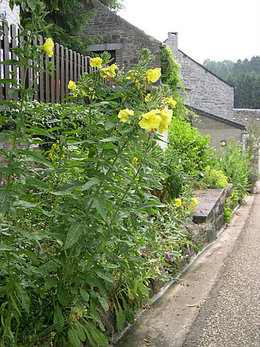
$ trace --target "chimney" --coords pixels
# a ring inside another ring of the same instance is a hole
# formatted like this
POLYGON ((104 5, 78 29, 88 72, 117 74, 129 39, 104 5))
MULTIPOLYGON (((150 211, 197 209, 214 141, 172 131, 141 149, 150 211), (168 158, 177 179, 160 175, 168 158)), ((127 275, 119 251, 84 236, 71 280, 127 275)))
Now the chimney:
POLYGON ((178 33, 176 32, 169 32, 168 35, 168 39, 167 37, 166 43, 171 49, 174 54, 176 54, 178 51, 178 33))

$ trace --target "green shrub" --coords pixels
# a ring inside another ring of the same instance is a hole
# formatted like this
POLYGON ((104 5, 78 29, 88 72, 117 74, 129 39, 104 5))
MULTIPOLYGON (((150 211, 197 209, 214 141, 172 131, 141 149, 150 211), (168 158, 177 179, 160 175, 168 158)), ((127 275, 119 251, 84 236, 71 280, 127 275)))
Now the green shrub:
POLYGON ((179 118, 175 117, 172 121, 169 129, 168 142, 168 147, 166 151, 166 168, 168 176, 167 181, 167 186, 172 198, 178 197, 182 192, 185 186, 194 186, 195 182, 201 179, 207 166, 211 165, 215 160, 215 155, 214 151, 210 146, 210 137, 201 135, 196 128, 192 127, 190 123, 183 118, 179 118))
MULTIPOLYGON (((114 330, 121 331, 126 322, 133 322, 133 314, 144 298, 149 299, 149 279, 167 279, 164 267, 166 251, 170 253, 175 264, 190 243, 188 236, 178 226, 177 212, 163 224, 162 208, 166 208, 152 192, 155 188, 160 191, 167 175, 160 160, 164 153, 157 143, 162 137, 155 132, 165 100, 171 96, 169 87, 153 87, 153 106, 158 112, 152 115, 157 121, 156 126, 150 126, 149 119, 145 125, 148 129, 141 128, 140 119, 152 110, 145 100, 148 85, 147 66, 152 58, 147 49, 141 55, 135 70, 124 75, 113 71, 113 84, 105 84, 101 68, 84 75, 82 81, 75 82, 68 105, 46 105, 31 101, 32 85, 25 89, 25 80, 13 82, 12 93, 21 92, 22 98, 0 101, 7 109, 0 118, 2 124, 1 140, 10 141, 11 146, 1 150, 7 164, 0 167, 0 260, 1 264, 0 287, 0 338, 2 346, 29 346, 33 345, 78 346, 85 342, 93 346, 108 346, 107 333, 108 329, 103 318, 109 309, 116 323, 114 330), (167 225, 167 239, 172 240, 172 244, 165 240, 164 225, 167 225)), ((31 30, 23 48, 17 47, 15 53, 21 60, 11 64, 24 64, 26 69, 31 61, 39 62, 43 51, 41 47, 32 46, 38 35, 31 30)), ((108 60, 104 60, 102 65, 107 65, 108 60)))
POLYGON ((209 188, 224 188, 228 183, 227 178, 221 170, 217 170, 212 168, 212 167, 207 166, 205 171, 204 176, 202 180, 206 185, 209 188))
POLYGON ((241 144, 235 145, 232 141, 227 144, 225 148, 220 149, 220 153, 218 159, 218 166, 224 173, 227 176, 228 182, 233 184, 233 189, 239 198, 242 199, 247 193, 247 188, 249 183, 248 179, 249 171, 248 173, 249 168, 249 164, 247 152, 243 151, 241 144))

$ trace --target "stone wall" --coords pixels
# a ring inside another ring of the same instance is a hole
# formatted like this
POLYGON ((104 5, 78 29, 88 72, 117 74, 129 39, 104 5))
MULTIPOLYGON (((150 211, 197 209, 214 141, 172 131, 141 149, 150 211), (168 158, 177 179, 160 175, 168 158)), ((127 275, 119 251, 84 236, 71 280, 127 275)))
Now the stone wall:
POLYGON ((248 122, 253 121, 260 127, 260 109, 234 109, 234 117, 237 121, 241 122, 246 125, 248 122))
POLYGON ((182 83, 186 90, 188 97, 188 104, 202 110, 224 118, 232 120, 234 116, 233 111, 234 103, 234 88, 212 73, 184 53, 178 49, 178 33, 168 33, 168 37, 166 43, 171 49, 175 58, 181 66, 182 83))
POLYGON ((95 0, 90 0, 92 1, 84 6, 88 10, 95 9, 95 15, 88 23, 81 35, 92 38, 99 35, 103 37, 98 44, 88 46, 88 50, 93 52, 110 51, 115 51, 117 65, 125 70, 129 70, 133 65, 137 63, 138 57, 144 48, 147 48, 151 51, 155 58, 151 66, 156 67, 160 67, 160 52, 161 42, 152 37, 128 22, 100 3, 95 0))

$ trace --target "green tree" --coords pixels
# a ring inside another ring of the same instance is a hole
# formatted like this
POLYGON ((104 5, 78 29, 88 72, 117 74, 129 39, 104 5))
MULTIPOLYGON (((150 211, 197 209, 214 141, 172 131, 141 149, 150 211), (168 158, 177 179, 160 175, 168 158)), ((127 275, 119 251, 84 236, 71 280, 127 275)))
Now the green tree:
MULTIPOLYGON (((80 33, 87 24, 88 20, 93 16, 94 12, 91 8, 90 4, 90 0, 39 0, 35 1, 25 0, 11 0, 10 3, 20 5, 21 13, 21 22, 23 26, 26 23, 34 10, 36 2, 40 2, 44 4, 45 8, 48 13, 45 18, 46 19, 46 23, 51 25, 46 34, 56 42, 85 55, 87 46, 95 41, 95 39, 86 38, 78 34, 80 33)), ((99 1, 110 8, 110 9, 117 10, 122 7, 121 0, 101 0, 99 1)))
POLYGON ((209 70, 232 85, 234 86, 235 99, 234 104, 236 108, 259 108, 260 106, 260 56, 255 56, 248 60, 249 59, 239 60, 235 63, 231 61, 227 60, 216 62, 208 59, 204 61, 203 65, 209 70))

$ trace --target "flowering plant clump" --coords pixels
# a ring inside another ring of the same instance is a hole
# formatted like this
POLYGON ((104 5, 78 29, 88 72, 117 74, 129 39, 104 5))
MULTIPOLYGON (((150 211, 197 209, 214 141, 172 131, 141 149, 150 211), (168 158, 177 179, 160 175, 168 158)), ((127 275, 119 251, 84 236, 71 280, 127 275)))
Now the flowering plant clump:
MULTIPOLYGON (((170 222, 162 223, 165 206, 153 193, 153 189, 162 190, 162 182, 168 176, 160 162, 165 153, 159 145, 160 134, 166 131, 172 120, 172 110, 166 107, 166 100, 173 95, 167 86, 149 86, 160 79, 160 69, 148 69, 152 59, 151 54, 146 49, 140 56, 132 77, 120 71, 105 53, 91 60, 92 72, 85 73, 80 81, 69 81, 68 86, 73 98, 65 104, 45 104, 37 102, 27 103, 31 92, 25 88, 26 77, 15 91, 22 99, 1 102, 8 110, 1 119, 12 124, 11 129, 0 133, 13 144, 9 150, 3 150, 7 165, 1 168, 0 215, 1 243, 1 254, 2 283, 0 297, 4 309, 0 310, 0 339, 5 345, 26 346, 36 345, 71 346, 75 347, 85 343, 94 346, 108 346, 103 312, 109 311, 116 323, 115 330, 121 331, 127 321, 132 323, 135 311, 145 297, 149 299, 149 280, 167 280, 166 271, 160 268, 167 246, 170 257, 167 262, 176 263, 182 252, 181 248, 190 243, 186 234, 173 228, 173 224, 178 222, 176 215, 172 214, 170 222), (145 102, 148 88, 152 97, 145 102), (23 142, 25 147, 18 147, 23 142)), ((28 57, 18 62, 31 67, 31 61, 40 61, 43 50, 51 57, 53 46, 51 39, 46 41, 43 47, 32 47, 36 37, 31 34, 22 56, 28 57)))

